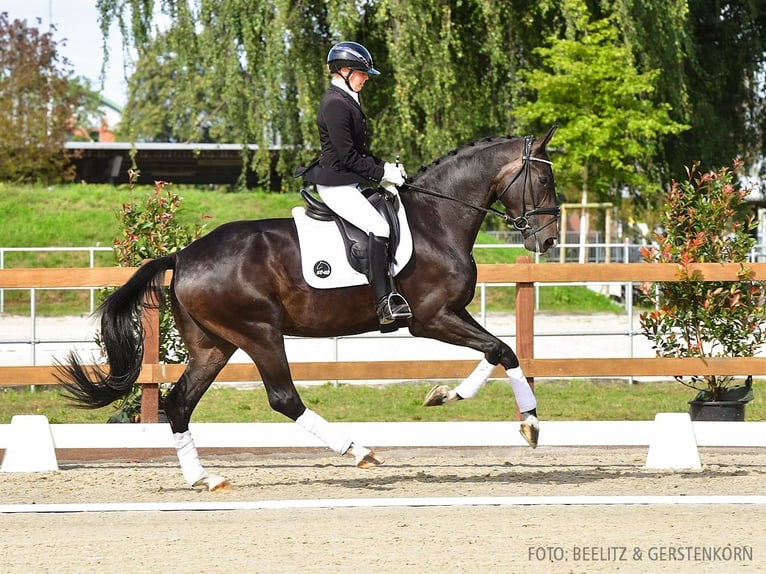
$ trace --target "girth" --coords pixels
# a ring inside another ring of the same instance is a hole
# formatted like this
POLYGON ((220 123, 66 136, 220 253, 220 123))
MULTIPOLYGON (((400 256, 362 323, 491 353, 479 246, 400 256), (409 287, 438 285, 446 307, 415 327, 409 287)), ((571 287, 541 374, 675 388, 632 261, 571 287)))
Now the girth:
MULTIPOLYGON (((370 240, 365 232, 341 217, 333 211, 322 201, 306 189, 301 189, 300 193, 306 204, 305 212, 308 217, 321 221, 335 221, 344 243, 347 259, 352 268, 358 272, 369 276, 368 244, 370 240)), ((392 261, 400 240, 400 231, 398 215, 399 198, 382 189, 367 188, 361 191, 370 203, 389 224, 390 234, 389 240, 390 244, 389 255, 392 261)))

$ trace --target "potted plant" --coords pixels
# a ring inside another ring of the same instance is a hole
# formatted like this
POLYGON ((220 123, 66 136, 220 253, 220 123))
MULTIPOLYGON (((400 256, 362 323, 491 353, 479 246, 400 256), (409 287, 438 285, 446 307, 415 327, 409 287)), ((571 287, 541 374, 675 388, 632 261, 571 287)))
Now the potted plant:
MULTIPOLYGON (((753 189, 736 185, 733 171, 740 167, 740 161, 735 161, 732 169, 726 168, 699 174, 696 165, 687 170, 688 181, 673 183, 660 216, 661 233, 656 234, 656 247, 642 248, 642 257, 645 262, 677 263, 681 281, 648 283, 642 285, 642 291, 654 305, 654 310, 639 314, 643 334, 651 341, 658 357, 752 357, 766 340, 766 333, 763 328, 766 312, 764 284, 751 280, 751 273, 747 266, 748 255, 756 242, 752 232, 757 225, 755 218, 747 213, 745 198, 753 189), (698 281, 689 268, 690 263, 740 263, 737 281, 715 282, 698 281)), ((742 381, 730 376, 707 375, 675 378, 680 382, 698 391, 690 406, 692 420, 744 420, 744 405, 753 399, 752 376, 742 381), (719 414, 725 408, 730 414, 719 414)))

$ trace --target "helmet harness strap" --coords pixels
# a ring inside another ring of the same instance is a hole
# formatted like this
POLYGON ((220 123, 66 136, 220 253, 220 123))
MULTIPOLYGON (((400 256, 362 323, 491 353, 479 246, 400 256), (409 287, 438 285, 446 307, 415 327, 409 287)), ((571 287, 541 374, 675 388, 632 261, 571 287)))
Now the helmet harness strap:
POLYGON ((337 72, 341 77, 344 81, 349 90, 355 93, 359 93, 360 90, 354 90, 350 83, 350 79, 351 75, 357 70, 349 68, 349 70, 348 74, 344 76, 340 68, 337 72))

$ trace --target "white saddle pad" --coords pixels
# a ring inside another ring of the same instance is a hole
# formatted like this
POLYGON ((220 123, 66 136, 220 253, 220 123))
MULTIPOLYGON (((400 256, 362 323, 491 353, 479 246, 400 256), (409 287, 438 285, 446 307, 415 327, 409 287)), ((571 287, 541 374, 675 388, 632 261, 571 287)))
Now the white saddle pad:
MULTIPOLYGON (((306 281, 311 287, 323 289, 361 285, 369 283, 366 276, 353 269, 348 262, 343 241, 335 221, 320 221, 307 217, 304 207, 295 207, 292 211, 298 233, 303 274, 306 281)), ((413 250, 412 238, 404 209, 401 203, 398 213, 400 224, 400 240, 396 253, 396 261, 394 265, 394 275, 398 274, 411 258, 413 250)))

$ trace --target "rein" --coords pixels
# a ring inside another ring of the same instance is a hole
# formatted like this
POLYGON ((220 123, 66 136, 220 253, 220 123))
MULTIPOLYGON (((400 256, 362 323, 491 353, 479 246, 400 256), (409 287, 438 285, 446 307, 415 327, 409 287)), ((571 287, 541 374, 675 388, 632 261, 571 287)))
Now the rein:
MULTIPOLYGON (((487 208, 470 203, 458 198, 447 196, 436 191, 406 182, 402 186, 425 194, 459 203, 475 210, 500 217, 507 223, 512 224, 517 230, 522 231, 530 229, 528 217, 536 215, 550 215, 559 216, 560 210, 559 206, 536 208, 526 212, 526 204, 525 197, 531 162, 543 163, 552 166, 552 161, 530 156, 531 146, 534 140, 533 136, 524 136, 524 151, 522 157, 522 167, 497 197, 496 201, 501 199, 520 176, 524 173, 524 184, 522 194, 522 215, 518 217, 513 217, 501 211, 491 207, 487 208)), ((531 232, 535 233, 539 231, 542 227, 531 232)), ((533 195, 532 200, 534 205, 535 199, 533 195)), ((549 222, 544 227, 553 222, 549 222)))

